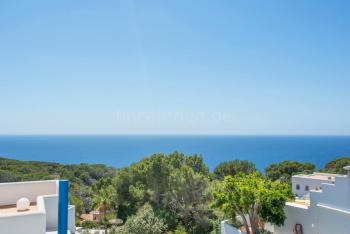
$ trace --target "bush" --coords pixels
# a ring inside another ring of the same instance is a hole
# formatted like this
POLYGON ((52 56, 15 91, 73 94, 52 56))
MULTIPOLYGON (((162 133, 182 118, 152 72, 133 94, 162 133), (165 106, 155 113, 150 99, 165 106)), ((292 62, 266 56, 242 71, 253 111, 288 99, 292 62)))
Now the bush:
POLYGON ((325 167, 325 171, 329 173, 344 174, 346 174, 346 171, 342 168, 349 165, 350 165, 350 157, 341 157, 343 158, 338 158, 327 163, 326 163, 325 167))
POLYGON ((214 173, 217 178, 221 179, 228 175, 235 176, 235 175, 240 173, 249 174, 255 172, 256 170, 255 164, 250 161, 246 160, 234 160, 232 161, 226 161, 221 163, 214 169, 214 173))
POLYGON ((313 173, 315 169, 315 165, 313 163, 309 163, 305 162, 303 163, 295 161, 282 161, 284 162, 276 163, 272 164, 265 168, 266 175, 268 179, 274 181, 278 180, 285 183, 291 183, 291 177, 296 174, 309 174, 313 173))
POLYGON ((213 232, 213 226, 214 226, 211 220, 206 217, 202 218, 200 218, 197 220, 196 221, 192 231, 194 234, 198 234, 211 233, 212 230, 213 232))
POLYGON ((146 203, 146 204, 137 211, 136 215, 134 215, 128 218, 125 224, 121 229, 120 233, 127 234, 161 234, 165 232, 167 228, 163 221, 157 217, 155 215, 152 208, 149 204, 146 203))
POLYGON ((82 224, 82 228, 85 229, 93 229, 98 228, 101 226, 97 223, 92 221, 83 221, 82 224))

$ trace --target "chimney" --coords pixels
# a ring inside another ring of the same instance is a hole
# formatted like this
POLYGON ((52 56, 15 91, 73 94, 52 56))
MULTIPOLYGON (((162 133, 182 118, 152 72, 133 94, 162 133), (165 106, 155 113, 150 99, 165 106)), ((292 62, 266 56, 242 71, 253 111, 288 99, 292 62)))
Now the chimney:
POLYGON ((346 166, 342 168, 347 171, 347 175, 350 179, 350 165, 346 166))

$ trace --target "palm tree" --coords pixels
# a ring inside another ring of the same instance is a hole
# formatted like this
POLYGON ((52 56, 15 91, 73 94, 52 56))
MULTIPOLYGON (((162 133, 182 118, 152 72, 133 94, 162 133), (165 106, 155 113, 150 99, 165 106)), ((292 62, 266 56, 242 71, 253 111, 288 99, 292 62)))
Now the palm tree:
POLYGON ((105 234, 109 233, 108 232, 108 221, 106 216, 108 211, 115 210, 116 199, 115 198, 116 194, 115 189, 111 186, 107 186, 107 187, 100 189, 97 194, 93 197, 93 208, 99 211, 101 215, 101 220, 104 226, 105 232, 105 234))

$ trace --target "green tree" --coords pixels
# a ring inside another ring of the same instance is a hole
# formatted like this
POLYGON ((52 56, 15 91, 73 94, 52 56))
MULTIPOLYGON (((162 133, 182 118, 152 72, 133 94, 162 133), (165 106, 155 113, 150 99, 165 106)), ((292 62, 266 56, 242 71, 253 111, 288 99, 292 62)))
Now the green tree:
POLYGON ((187 233, 207 233, 213 228, 210 222, 205 223, 208 219, 204 218, 212 212, 208 210, 207 203, 210 198, 210 193, 208 190, 208 179, 200 173, 196 173, 192 168, 186 165, 182 165, 182 167, 173 170, 170 176, 170 190, 167 194, 166 203, 170 210, 176 214, 181 221, 185 228, 187 233), (200 231, 196 232, 195 229, 200 230, 200 231))
POLYGON ((193 154, 195 155, 186 156, 182 153, 176 151, 166 156, 166 158, 167 162, 171 168, 175 169, 180 167, 185 164, 191 168, 196 172, 205 175, 209 174, 209 170, 207 166, 204 164, 203 159, 201 155, 193 154))
POLYGON ((346 171, 342 168, 349 165, 350 165, 350 157, 341 157, 343 158, 338 158, 327 163, 326 164, 324 170, 329 173, 344 174, 346 174, 346 171))
MULTIPOLYGON (((204 178, 204 186, 205 190, 209 189, 207 184, 210 173, 201 156, 196 154, 187 156, 179 152, 174 152, 170 154, 163 154, 159 153, 143 159, 139 162, 133 164, 129 167, 118 169, 110 168, 103 165, 90 165, 86 164, 72 165, 64 165, 56 163, 52 163, 28 161, 29 162, 0 158, 0 181, 19 181, 64 178, 70 180, 70 202, 76 205, 77 210, 77 214, 89 212, 99 204, 103 204, 96 198, 103 196, 108 197, 107 188, 112 190, 116 193, 109 198, 118 209, 116 211, 117 217, 124 220, 133 215, 146 203, 151 204, 154 209, 156 216, 162 219, 167 225, 168 230, 175 231, 183 223, 179 218, 178 214, 168 205, 170 194, 181 194, 182 188, 177 186, 184 186, 186 181, 172 185, 176 181, 173 177, 175 172, 183 171, 182 167, 185 167, 200 179, 204 178)), ((212 215, 212 210, 208 209, 206 202, 202 201, 202 197, 199 197, 196 203, 197 210, 193 209, 195 212, 193 216, 195 221, 191 222, 191 230, 197 232, 206 233, 202 230, 210 230, 212 215)), ((184 209, 179 210, 181 215, 187 213, 184 211, 192 207, 186 205, 184 209)), ((179 197, 173 196, 175 202, 181 199, 179 197)), ((183 203, 176 203, 177 205, 182 204, 190 204, 186 201, 183 203)), ((109 218, 113 214, 109 214, 104 219, 109 218)), ((192 186, 186 188, 190 191, 192 186)), ((101 205, 102 212, 102 214, 104 209, 101 205)))
POLYGON ((214 170, 214 175, 215 173, 216 177, 221 179, 228 175, 235 176, 235 175, 240 173, 249 174, 255 172, 256 170, 255 164, 250 161, 246 160, 231 160, 233 161, 228 161, 220 163, 214 170))
POLYGON ((167 161, 167 157, 163 154, 155 154, 150 157, 146 158, 142 160, 138 163, 132 165, 132 171, 134 175, 139 181, 143 183, 150 189, 152 202, 155 202, 158 207, 160 207, 164 195, 168 189, 169 183, 167 179, 170 172, 169 164, 167 161))
POLYGON ((186 165, 193 169, 194 172, 199 173, 203 175, 207 175, 209 174, 209 170, 207 166, 204 164, 202 156, 195 154, 187 157, 185 157, 185 161, 186 165))
POLYGON ((309 174, 315 171, 315 165, 312 163, 302 163, 295 161, 283 161, 283 162, 272 164, 265 168, 266 176, 271 180, 276 181, 274 180, 279 180, 286 183, 291 183, 291 176, 297 174, 309 174))
POLYGON ((75 205, 75 210, 76 216, 78 219, 76 220, 79 220, 79 218, 81 214, 85 213, 84 207, 84 203, 82 199, 80 197, 72 195, 71 196, 70 194, 69 199, 70 204, 75 205))
POLYGON ((228 175, 215 190, 213 193, 214 201, 213 206, 221 209, 235 221, 237 216, 240 216, 246 229, 248 234, 259 233, 259 225, 258 227, 259 220, 277 225, 283 225, 285 218, 284 210, 285 202, 294 197, 293 196, 289 185, 277 181, 273 182, 262 177, 257 173, 253 173, 248 175, 240 174, 233 177, 228 175), (249 228, 248 223, 247 216, 251 225, 251 231, 249 228))
POLYGON ((16 175, 14 172, 5 170, 0 170, 0 183, 11 182, 21 181, 20 180, 20 176, 16 175))
POLYGON ((165 233, 166 229, 167 229, 166 225, 162 220, 155 216, 154 212, 152 208, 149 204, 146 203, 146 204, 137 211, 136 215, 129 217, 124 226, 121 228, 119 233, 126 234, 160 234, 165 233))
MULTIPOLYGON (((124 220, 126 220, 129 215, 134 214, 135 214, 138 208, 139 208, 139 202, 134 200, 135 195, 134 197, 131 193, 133 189, 130 189, 131 186, 135 186, 137 182, 133 182, 136 181, 135 176, 132 172, 132 170, 128 167, 126 167, 118 170, 115 177, 113 178, 112 182, 112 186, 115 188, 118 206, 117 213, 118 217, 124 220)), ((143 185, 144 185, 144 182, 139 182, 143 185)))
POLYGON ((102 218, 101 223, 104 225, 105 233, 106 234, 108 233, 108 223, 107 212, 115 210, 116 206, 116 195, 115 190, 112 186, 108 186, 106 187, 101 189, 93 198, 93 207, 98 210, 101 214, 102 218))

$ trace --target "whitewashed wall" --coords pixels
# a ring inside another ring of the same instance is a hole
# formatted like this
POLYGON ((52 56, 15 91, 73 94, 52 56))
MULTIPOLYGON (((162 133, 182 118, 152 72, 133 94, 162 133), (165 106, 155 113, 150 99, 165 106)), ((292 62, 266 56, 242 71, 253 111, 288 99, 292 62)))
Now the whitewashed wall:
POLYGON ((225 221, 221 221, 221 234, 246 234, 242 232, 238 229, 234 227, 228 223, 228 220, 223 220, 225 221))
MULTIPOLYGON (((292 192, 298 195, 299 196, 303 196, 309 193, 310 191, 310 190, 314 190, 318 187, 322 187, 322 184, 326 182, 324 180, 307 178, 299 177, 294 177, 293 175, 292 180, 292 192), (309 191, 305 190, 305 187, 309 185, 309 191), (296 187, 297 183, 300 187, 300 188, 298 191, 296 187)), ((331 183, 331 181, 328 182, 331 183)))
POLYGON ((343 176, 335 177, 335 184, 322 184, 322 191, 310 191, 310 199, 311 203, 308 209, 306 209, 301 206, 289 204, 285 208, 287 219, 283 227, 275 227, 275 234, 293 234, 293 229, 296 223, 302 224, 304 233, 307 234, 321 234, 350 233, 350 178, 343 176))
POLYGON ((42 181, 28 182, 6 183, 0 183, 0 205, 9 205, 16 204, 17 200, 23 197, 27 198, 32 202, 36 202, 37 197, 41 195, 46 195, 57 194, 57 181, 51 180, 53 181, 42 181))
MULTIPOLYGON (((45 234, 47 230, 57 230, 58 216, 58 186, 57 181, 54 180, 50 181, 21 182, 15 183, 0 183, 0 205, 11 205, 15 204, 19 198, 26 197, 32 202, 36 202, 38 210, 29 212, 6 214, 0 215, 0 234, 45 234)), ((75 232, 75 206, 69 206, 68 211, 68 228, 71 233, 75 232)))
POLYGON ((6 215, 2 215, 0 219, 0 233, 3 234, 45 234, 46 232, 46 224, 45 213, 41 212, 33 212, 29 213, 13 214, 6 215))
MULTIPOLYGON (((57 230, 58 224, 58 195, 48 195, 46 196, 39 196, 38 199, 38 205, 41 204, 44 206, 40 207, 40 210, 44 209, 46 214, 46 229, 49 230, 57 230)), ((71 233, 75 233, 75 207, 73 206, 69 206, 68 209, 68 228, 71 233)))

